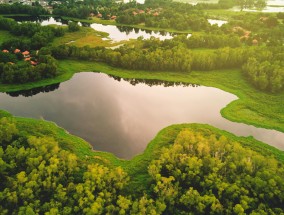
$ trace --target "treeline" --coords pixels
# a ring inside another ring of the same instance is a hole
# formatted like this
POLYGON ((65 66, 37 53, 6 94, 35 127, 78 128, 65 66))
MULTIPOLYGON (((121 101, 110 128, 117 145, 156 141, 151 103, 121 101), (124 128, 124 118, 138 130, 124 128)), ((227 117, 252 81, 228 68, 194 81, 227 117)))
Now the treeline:
POLYGON ((216 4, 209 4, 199 3, 195 5, 188 4, 170 1, 160 1, 146 0, 144 5, 134 5, 130 3, 128 4, 133 8, 121 7, 117 14, 118 16, 116 20, 118 23, 129 24, 136 24, 145 23, 145 26, 149 27, 166 28, 170 28, 178 30, 191 30, 196 31, 207 30, 211 27, 207 20, 206 16, 201 10, 216 9, 227 9, 237 5, 241 6, 242 8, 249 7, 256 7, 260 8, 265 6, 265 1, 261 0, 253 1, 255 0, 243 1, 225 0, 221 0, 216 4), (140 13, 142 9, 144 12, 140 13))
MULTIPOLYGON (((144 6, 154 8, 160 8, 158 7, 167 8, 175 8, 180 12, 187 12, 190 10, 194 10, 213 9, 228 9, 238 4, 238 2, 234 0, 219 0, 218 3, 198 3, 194 5, 193 4, 189 4, 182 2, 178 2, 171 0, 145 0, 144 6)), ((137 6, 141 6, 143 5, 139 5, 137 6)))
MULTIPOLYGON (((255 58, 256 57, 251 57, 248 61, 243 67, 243 71, 244 73, 248 78, 251 83, 259 89, 271 92, 276 92, 280 91, 284 89, 284 63, 282 59, 276 60, 270 60, 260 61, 255 58)), ((282 57, 284 57, 283 54, 282 57)))
POLYGON ((177 2, 170 0, 145 0, 145 5, 153 7, 176 7, 179 11, 182 6, 186 9, 184 10, 193 9, 228 9, 234 6, 239 6, 243 9, 244 8, 252 8, 250 7, 262 8, 266 6, 267 0, 219 0, 218 3, 198 3, 195 5, 177 2))
MULTIPOLYGON (((86 47, 80 48, 73 46, 62 45, 57 47, 52 47, 52 55, 56 58, 60 59, 65 58, 72 58, 86 60, 105 62, 113 66, 129 69, 149 70, 172 71, 210 70, 232 68, 240 68, 246 61, 249 56, 254 53, 254 47, 248 48, 231 48, 227 47, 214 50, 200 51, 191 50, 186 47, 196 45, 191 38, 180 37, 175 39, 162 41, 154 38, 137 42, 138 45, 134 47, 130 45, 125 45, 115 50, 107 49, 102 47, 92 48, 86 47), (187 44, 183 41, 189 42, 187 44)), ((202 46, 207 46, 208 44, 203 43, 202 46)))
POLYGON ((253 85, 262 90, 272 92, 277 92, 283 90, 283 82, 284 78, 283 71, 283 50, 280 48, 270 48, 258 46, 242 46, 238 37, 228 35, 223 37, 227 39, 219 41, 223 36, 199 35, 193 37, 179 36, 169 40, 161 41, 154 38, 147 40, 138 40, 136 46, 129 45, 125 45, 117 49, 113 50, 102 47, 90 48, 86 46, 81 48, 73 46, 63 45, 52 48, 51 52, 54 57, 58 59, 63 59, 68 58, 85 60, 103 62, 111 65, 117 67, 134 70, 167 71, 183 71, 190 72, 191 70, 206 71, 221 69, 243 68, 244 74, 253 85), (217 48, 203 51, 193 49, 191 48, 217 48), (256 57, 253 61, 252 56, 256 57), (219 42, 215 43, 215 39, 219 42))
POLYGON ((173 214, 283 214, 284 190, 284 165, 272 157, 267 157, 223 136, 217 135, 209 130, 194 131, 189 129, 180 131, 173 144, 160 150, 157 157, 149 164, 147 177, 151 178, 146 187, 145 193, 136 193, 134 189, 123 189, 128 186, 131 179, 121 167, 114 168, 95 163, 88 164, 69 151, 61 149, 60 145, 66 144, 44 134, 30 130, 24 132, 17 129, 17 124, 9 117, 0 118, 0 213, 4 215, 13 214, 21 215, 30 214, 44 214, 49 215, 58 214, 173 214), (29 133, 37 134, 39 136, 33 136, 29 133))
POLYGON ((77 18, 84 19, 89 17, 91 12, 93 11, 90 7, 83 5, 78 6, 74 7, 68 7, 65 5, 61 5, 63 6, 58 6, 54 8, 53 13, 54 15, 63 16, 73 17, 77 18))
POLYGON ((211 25, 208 22, 206 17, 202 11, 198 9, 193 5, 175 2, 167 1, 161 1, 156 2, 156 1, 151 2, 147 0, 144 5, 135 5, 129 4, 135 7, 129 8, 121 7, 117 14, 116 22, 126 24, 136 24, 145 23, 145 26, 149 27, 166 28, 170 28, 178 30, 190 30, 197 31, 209 29, 211 25))
POLYGON ((86 0, 82 1, 65 1, 60 3, 62 4, 58 5, 58 4, 54 5, 53 14, 56 15, 63 16, 67 16, 77 18, 85 19, 89 17, 92 12, 93 15, 97 15, 98 13, 102 14, 102 18, 105 19, 110 19, 110 15, 116 15, 119 10, 120 6, 124 4, 119 3, 121 2, 116 3, 115 1, 105 0, 98 0, 94 1, 90 0, 86 0))
POLYGON ((239 36, 235 34, 231 33, 229 34, 225 34, 221 31, 216 31, 218 32, 210 33, 198 34, 194 34, 189 37, 185 38, 180 37, 180 40, 179 38, 175 38, 174 40, 178 40, 186 45, 188 49, 189 48, 191 49, 198 48, 205 48, 214 49, 228 47, 234 48, 243 46, 239 36))
POLYGON ((175 29, 178 30, 187 30, 198 31, 205 30, 209 29, 211 25, 209 23, 205 17, 199 14, 186 14, 180 13, 175 11, 175 9, 170 9, 172 10, 166 10, 159 13, 160 14, 155 16, 155 13, 158 14, 158 12, 153 12, 153 14, 139 14, 135 15, 131 14, 127 14, 119 15, 117 19, 115 20, 119 23, 128 24, 138 24, 144 22, 146 27, 169 28, 175 29))
POLYGON ((230 26, 239 26, 245 29, 247 29, 254 32, 255 33, 262 33, 264 29, 269 31, 280 24, 280 23, 276 14, 272 14, 254 13, 250 13, 248 12, 244 14, 246 15, 234 15, 232 20, 229 22, 230 26))
POLYGON ((32 6, 20 4, 21 3, 15 3, 13 4, 0 4, 0 14, 28 14, 32 16, 46 15, 50 13, 49 12, 41 6, 39 5, 32 6))

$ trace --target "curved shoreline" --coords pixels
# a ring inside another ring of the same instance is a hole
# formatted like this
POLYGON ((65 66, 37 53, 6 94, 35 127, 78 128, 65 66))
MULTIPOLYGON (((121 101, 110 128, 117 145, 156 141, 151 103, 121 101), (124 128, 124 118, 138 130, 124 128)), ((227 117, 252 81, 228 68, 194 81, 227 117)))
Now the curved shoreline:
MULTIPOLYGON (((101 72, 107 74, 118 76, 122 78, 153 79, 165 81, 192 83, 200 84, 204 86, 215 87, 235 95, 240 98, 230 103, 220 111, 223 117, 233 122, 240 122, 257 127, 276 130, 284 133, 284 123, 281 123, 281 119, 284 115, 275 117, 271 120, 271 116, 263 115, 266 113, 257 112, 251 109, 249 114, 244 113, 238 114, 245 109, 245 111, 250 108, 249 103, 267 106, 260 102, 256 103, 260 98, 253 99, 247 94, 247 91, 238 89, 233 83, 226 83, 226 80, 221 80, 225 78, 226 72, 228 72, 230 76, 232 75, 241 77, 238 70, 225 70, 205 72, 199 71, 198 72, 194 71, 189 73, 165 72, 134 71, 117 68, 112 67, 102 63, 70 60, 59 61, 59 69, 65 72, 53 79, 44 80, 34 83, 29 83, 21 85, 0 85, 0 92, 10 92, 35 88, 52 84, 64 82, 72 78, 75 73, 82 72, 101 72), (254 121, 250 117, 259 115, 262 117, 260 122, 254 121), (262 122, 267 119, 271 121, 267 123, 262 122), (276 124, 273 120, 280 120, 276 124), (216 75, 221 76, 216 78, 216 75), (219 80, 214 80, 213 78, 217 79, 219 80)), ((284 92, 276 95, 258 92, 243 81, 242 85, 252 91, 252 93, 260 93, 264 98, 269 97, 276 97, 275 100, 284 100, 284 92)), ((237 77, 229 77, 233 79, 237 77)), ((242 80, 234 80, 238 82, 242 80)))
POLYGON ((207 124, 199 124, 195 123, 187 124, 179 124, 171 125, 159 131, 153 139, 148 144, 145 150, 141 154, 137 155, 130 160, 121 159, 108 152, 96 151, 91 148, 89 143, 83 139, 74 135, 70 134, 53 122, 30 118, 16 117, 4 111, 0 111, 0 117, 11 117, 15 120, 18 129, 28 133, 30 135, 37 136, 48 135, 58 141, 61 148, 69 151, 75 154, 82 162, 86 162, 87 164, 96 163, 104 165, 110 168, 121 166, 126 171, 131 179, 130 186, 140 188, 147 185, 148 177, 148 166, 152 160, 157 158, 160 154, 164 147, 167 147, 173 144, 176 137, 181 130, 190 128, 194 132, 205 132, 209 130, 219 136, 224 136, 234 142, 238 142, 242 144, 242 146, 247 147, 264 155, 270 157, 274 157, 281 162, 284 163, 284 152, 262 142, 258 141, 251 137, 240 137, 226 131, 219 129, 207 124))

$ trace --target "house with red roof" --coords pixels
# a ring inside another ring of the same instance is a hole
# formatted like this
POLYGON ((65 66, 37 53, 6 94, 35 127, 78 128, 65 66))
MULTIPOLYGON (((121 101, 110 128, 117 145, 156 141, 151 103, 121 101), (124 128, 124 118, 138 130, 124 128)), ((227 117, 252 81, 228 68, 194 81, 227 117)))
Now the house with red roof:
POLYGON ((30 56, 30 52, 29 51, 25 51, 23 52, 22 53, 25 58, 31 57, 30 56))
POLYGON ((37 64, 38 63, 34 61, 30 61, 31 65, 36 66, 37 64))

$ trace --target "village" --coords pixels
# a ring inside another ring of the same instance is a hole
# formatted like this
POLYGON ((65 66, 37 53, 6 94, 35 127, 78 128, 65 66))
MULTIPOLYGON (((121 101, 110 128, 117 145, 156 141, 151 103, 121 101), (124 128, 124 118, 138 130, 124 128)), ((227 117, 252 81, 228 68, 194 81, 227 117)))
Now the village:
MULTIPOLYGON (((26 50, 22 52, 21 51, 20 49, 16 49, 11 53, 10 52, 9 50, 5 49, 1 51, 3 52, 2 53, 10 54, 14 53, 12 54, 16 55, 16 58, 15 59, 19 60, 23 60, 30 63, 32 66, 36 66, 38 63, 36 59, 31 55, 29 51, 26 50)), ((7 63, 11 64, 15 64, 15 62, 10 61, 7 63)), ((35 52, 38 53, 38 52, 39 51, 35 52)), ((4 59, 3 61, 5 62, 4 59)), ((1 60, 2 62, 2 59, 1 60)))

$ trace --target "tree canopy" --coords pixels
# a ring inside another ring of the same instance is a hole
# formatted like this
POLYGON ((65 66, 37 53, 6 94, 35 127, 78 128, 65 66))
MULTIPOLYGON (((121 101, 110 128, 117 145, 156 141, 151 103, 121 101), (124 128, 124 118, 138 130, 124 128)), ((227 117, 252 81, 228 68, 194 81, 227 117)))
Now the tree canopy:
POLYGON ((80 158, 70 151, 62 149, 65 144, 47 131, 19 130, 14 118, 8 116, 0 118, 0 214, 43 214, 47 215, 56 214, 282 214, 284 198, 284 170, 283 163, 270 155, 258 152, 248 145, 244 145, 207 129, 194 130, 187 128, 181 129, 173 139, 173 143, 159 150, 159 151, 149 164, 146 185, 146 190, 139 192, 129 186, 132 179, 122 167, 113 167, 80 158))

